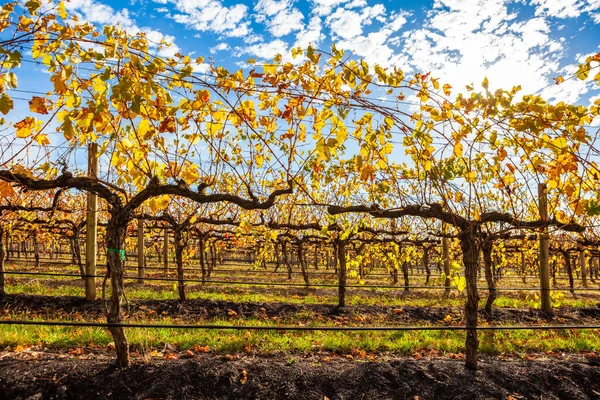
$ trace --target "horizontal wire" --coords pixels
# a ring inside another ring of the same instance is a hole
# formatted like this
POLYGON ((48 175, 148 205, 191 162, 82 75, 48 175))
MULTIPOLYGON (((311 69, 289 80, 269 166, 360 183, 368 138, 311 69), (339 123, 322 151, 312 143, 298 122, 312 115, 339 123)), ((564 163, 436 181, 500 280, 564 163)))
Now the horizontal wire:
MULTIPOLYGON (((325 287, 338 288, 340 284, 320 284, 290 283, 266 282, 232 281, 223 281, 204 279, 183 279, 182 282, 186 282, 241 285, 270 286, 301 287, 325 287)), ((419 289, 434 290, 457 289, 457 286, 433 286, 389 285, 343 285, 344 287, 349 288, 384 289, 419 289)), ((105 278, 105 275, 91 275, 71 274, 49 273, 14 271, 5 271, 5 275, 49 276, 80 278, 105 278)), ((179 282, 180 280, 175 278, 139 277, 123 276, 123 279, 134 280, 164 281, 173 282, 179 282)), ((555 291, 600 291, 600 288, 552 288, 546 290, 555 291)), ((507 288, 495 287, 495 291, 539 291, 547 289, 535 288, 507 288)), ((482 286, 477 289, 485 290, 489 290, 488 286, 482 286)), ((176 271, 174 268, 170 271, 176 271)))
POLYGON ((20 320, 0 320, 0 324, 5 325, 23 325, 56 326, 92 327, 111 328, 144 328, 167 329, 195 329, 218 330, 250 330, 273 331, 475 331, 479 330, 484 331, 536 330, 577 330, 590 329, 595 330, 600 329, 600 325, 553 325, 507 326, 496 325, 480 326, 374 326, 370 327, 362 326, 272 326, 241 325, 195 324, 156 324, 134 323, 111 323, 89 322, 65 321, 42 321, 20 320))

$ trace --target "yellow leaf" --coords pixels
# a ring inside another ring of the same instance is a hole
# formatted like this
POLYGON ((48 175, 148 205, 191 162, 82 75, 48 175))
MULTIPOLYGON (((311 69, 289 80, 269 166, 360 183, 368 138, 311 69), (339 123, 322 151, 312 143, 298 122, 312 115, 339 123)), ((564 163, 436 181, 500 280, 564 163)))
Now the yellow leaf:
POLYGON ((31 111, 36 113, 43 114, 48 114, 48 109, 46 101, 46 99, 40 97, 34 96, 30 102, 29 100, 29 107, 31 111))
POLYGON ((0 197, 9 197, 15 194, 15 192, 11 184, 7 182, 1 181, 0 182, 0 197))
POLYGON ((465 176, 466 181, 469 183, 475 183, 477 180, 477 175, 475 171, 469 171, 465 176))
POLYGON ((57 12, 61 19, 66 19, 68 15, 66 11, 65 6, 63 1, 62 1, 58 3, 57 12))
POLYGON ((485 77, 482 83, 482 87, 487 90, 489 86, 489 82, 487 77, 485 77))
POLYGON ((394 126, 394 121, 392 117, 390 116, 386 116, 384 121, 387 128, 390 129, 394 126))
POLYGON ((453 154, 457 157, 459 158, 463 156, 463 146, 461 142, 459 140, 454 146, 453 154))
POLYGON ((26 117, 26 118, 18 122, 14 125, 17 130, 15 135, 19 138, 25 138, 30 137, 32 133, 34 128, 35 128, 36 122, 34 118, 30 117, 26 117))
POLYGON ((446 96, 449 96, 451 94, 451 90, 452 86, 448 84, 444 84, 443 87, 443 91, 446 96))
POLYGON ((169 196, 167 195, 162 195, 157 197, 156 197, 149 200, 149 205, 152 211, 152 212, 157 213, 155 212, 161 211, 168 207, 170 200, 169 196))
POLYGON ((190 163, 185 166, 182 171, 181 174, 182 179, 189 185, 191 185, 196 182, 198 181, 199 177, 198 167, 195 165, 190 163))
POLYGON ((51 144, 50 143, 50 141, 47 135, 43 134, 39 134, 34 137, 34 138, 37 143, 42 146, 51 144))
POLYGON ((557 149, 562 150, 566 148, 568 144, 566 139, 562 137, 558 137, 558 138, 552 140, 552 145, 557 148, 557 149))
POLYGON ((257 153, 254 158, 255 158, 256 164, 258 168, 261 168, 265 159, 264 155, 257 153))
POLYGON ((133 143, 127 138, 123 138, 122 140, 121 138, 121 143, 123 147, 123 148, 128 150, 132 148, 133 147, 133 143))
POLYGON ((269 75, 269 74, 273 75, 276 74, 277 66, 276 64, 264 64, 263 66, 265 75, 269 75))
POLYGON ((5 115, 8 114, 9 111, 13 109, 13 105, 14 105, 13 101, 9 96, 4 93, 3 92, 0 96, 0 112, 5 115))

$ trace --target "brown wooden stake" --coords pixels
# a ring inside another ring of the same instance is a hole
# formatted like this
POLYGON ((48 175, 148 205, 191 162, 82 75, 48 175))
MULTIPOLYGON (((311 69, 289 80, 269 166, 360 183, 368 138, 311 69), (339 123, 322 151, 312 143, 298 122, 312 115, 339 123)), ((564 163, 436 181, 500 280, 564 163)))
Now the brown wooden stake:
POLYGON ((137 240, 138 260, 138 282, 143 284, 144 280, 145 254, 144 231, 144 221, 140 218, 138 221, 138 236, 137 240))
MULTIPOLYGON (((546 312, 552 312, 550 293, 549 266, 549 238, 547 228, 543 228, 543 231, 539 234, 540 270, 540 285, 541 309, 546 312)), ((546 184, 540 183, 538 186, 539 210, 540 216, 540 220, 544 222, 548 221, 547 200, 546 184)))
POLYGON ((587 267, 586 262, 585 251, 581 249, 579 261, 580 263, 580 267, 582 282, 583 287, 586 288, 588 287, 587 280, 587 267))
POLYGON ((445 288, 444 295, 447 297, 450 293, 450 287, 451 283, 450 274, 450 270, 449 247, 449 239, 445 237, 442 240, 443 265, 443 267, 445 278, 444 284, 445 288))
MULTIPOLYGON (((92 301, 96 299, 96 281, 95 279, 97 263, 97 196, 90 192, 87 193, 86 238, 86 262, 85 271, 87 276, 85 285, 86 289, 86 299, 92 301)), ((90 143, 88 146, 88 176, 91 178, 97 178, 98 170, 98 143, 90 143)))
POLYGON ((169 233, 167 228, 165 227, 163 231, 163 262, 164 270, 165 274, 168 273, 169 263, 168 254, 169 256, 169 251, 168 247, 169 243, 169 233))

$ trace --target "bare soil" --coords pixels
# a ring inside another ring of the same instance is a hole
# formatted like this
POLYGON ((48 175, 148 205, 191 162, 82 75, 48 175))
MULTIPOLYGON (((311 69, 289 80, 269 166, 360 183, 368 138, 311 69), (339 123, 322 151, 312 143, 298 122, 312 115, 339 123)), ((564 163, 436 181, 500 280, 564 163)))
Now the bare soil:
MULTIPOLYGON (((137 300, 129 302, 127 308, 127 314, 141 313, 162 316, 178 317, 185 321, 208 320, 218 318, 229 318, 232 314, 239 318, 291 318, 301 313, 306 318, 315 318, 340 320, 340 317, 361 316, 363 323, 370 320, 385 321, 392 323, 403 324, 424 322, 435 323, 443 321, 450 314, 455 322, 460 322, 463 312, 462 307, 374 306, 348 306, 341 309, 333 305, 313 304, 274 303, 216 301, 204 299, 192 299, 184 302, 173 300, 137 300)), ((79 297, 67 296, 47 296, 12 294, 0 297, 0 309, 6 313, 12 311, 26 311, 51 315, 58 312, 69 314, 77 313, 90 318, 98 318, 103 317, 102 300, 91 302, 79 297)), ((580 308, 564 307, 556 308, 551 315, 535 309, 495 308, 490 316, 481 312, 481 317, 492 323, 597 323, 600 319, 600 306, 580 308)))
POLYGON ((17 353, 0 353, 0 391, 3 399, 90 399, 105 398, 130 399, 397 399, 600 399, 600 364, 596 358, 559 360, 553 359, 530 361, 483 357, 476 372, 464 370, 463 361, 437 357, 429 359, 391 358, 381 361, 350 360, 335 356, 324 358, 315 355, 293 359, 286 355, 266 356, 245 355, 226 358, 222 355, 200 354, 188 359, 168 360, 135 360, 129 368, 118 369, 109 360, 109 356, 77 357, 40 352, 33 358, 17 353))
MULTIPOLYGON (((600 362, 596 353, 573 355, 552 354, 481 356, 478 372, 466 371, 460 354, 454 359, 439 353, 402 357, 386 354, 364 355, 336 354, 318 351, 310 354, 266 354, 244 353, 229 355, 198 352, 179 353, 172 359, 133 356, 132 366, 122 370, 113 365, 114 351, 103 349, 34 349, 0 351, 0 399, 90 399, 94 398, 141 399, 417 399, 600 399, 600 362)), ((284 318, 299 316, 330 318, 338 321, 346 316, 359 315, 390 323, 409 324, 422 322, 441 323, 447 315, 462 316, 462 309, 450 307, 416 307, 350 306, 340 310, 333 306, 308 304, 233 302, 194 299, 183 303, 173 300, 139 300, 130 302, 129 313, 154 311, 153 315, 177 316, 183 320, 195 320, 227 317, 234 310, 237 318, 257 317, 284 318)), ((77 297, 58 297, 27 295, 7 295, 0 299, 0 309, 6 312, 28 310, 35 313, 78 313, 87 318, 102 317, 102 301, 89 302, 77 297)), ((529 309, 496 309, 489 318, 492 322, 539 323, 593 323, 600 320, 600 307, 556 309, 552 315, 529 309)))

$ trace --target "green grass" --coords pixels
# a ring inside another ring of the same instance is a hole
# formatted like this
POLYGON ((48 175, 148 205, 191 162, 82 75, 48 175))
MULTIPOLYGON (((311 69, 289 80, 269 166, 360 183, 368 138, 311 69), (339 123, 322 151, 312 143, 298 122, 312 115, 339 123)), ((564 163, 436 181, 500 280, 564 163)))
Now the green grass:
MULTIPOLYGON (((236 352, 253 351, 264 353, 275 352, 305 353, 320 350, 344 353, 360 350, 368 353, 391 352, 395 354, 408 355, 418 352, 435 350, 444 353, 461 353, 464 345, 464 333, 459 331, 340 332, 298 332, 235 330, 203 330, 127 328, 127 334, 133 351, 144 352, 163 349, 166 344, 174 345, 178 350, 192 349, 196 346, 207 346, 214 352, 227 354, 236 352)), ((554 352, 577 352, 600 351, 600 342, 597 340, 600 330, 583 330, 579 331, 553 330, 533 331, 508 331, 480 332, 480 351, 488 354, 556 351, 554 352)), ((1 325, 0 330, 0 344, 1 348, 41 344, 49 348, 107 346, 112 340, 107 330, 102 328, 75 327, 1 325)), ((272 322, 249 318, 245 323, 260 326, 271 325, 272 322)), ((218 320, 214 324, 231 324, 226 320, 218 320)), ((172 319, 163 319, 162 323, 172 323, 172 319)))
MULTIPOLYGON (((133 350, 144 354, 162 350, 166 344, 174 345, 180 350, 193 349, 197 346, 207 346, 214 352, 227 354, 244 351, 305 353, 321 350, 345 353, 351 353, 357 349, 368 353, 389 352, 396 354, 412 354, 430 350, 445 353, 460 353, 464 347, 464 331, 334 332, 299 332, 216 330, 152 329, 127 328, 127 333, 133 350)), ((600 351, 599 330, 582 330, 578 331, 552 330, 534 331, 480 331, 480 349, 483 353, 566 352, 600 351)), ((188 285, 188 298, 236 302, 311 304, 337 304, 337 292, 335 288, 306 291, 300 287, 295 288, 212 284, 206 285, 188 285)), ((40 343, 47 347, 63 348, 77 346, 106 346, 113 341, 108 331, 102 328, 74 327, 0 325, 0 347, 28 346, 40 343)), ((346 301, 350 305, 403 307, 464 307, 464 293, 453 291, 449 298, 444 298, 441 291, 412 290, 405 295, 402 290, 368 289, 349 288, 346 301)), ((7 280, 7 292, 51 296, 84 296, 84 285, 81 280, 69 278, 39 278, 9 276, 7 280)), ((280 325, 336 325, 335 319, 325 318, 309 311, 302 311, 280 320, 270 320, 257 317, 209 320, 211 324, 280 325)), ((126 293, 128 300, 174 300, 178 298, 176 283, 149 281, 142 285, 127 280, 126 293)), ((501 292, 493 306, 526 309, 539 307, 539 296, 532 292, 501 292)), ((552 292, 553 305, 579 308, 595 306, 600 302, 600 292, 593 292, 573 298, 569 293, 552 292)), ((1 318, 12 319, 83 320, 84 316, 58 311, 46 311, 35 313, 24 311, 5 311, 1 318)), ((149 314, 140 311, 126 316, 126 322, 181 323, 184 317, 149 314)), ((384 316, 350 315, 343 325, 387 325, 391 322, 384 316)), ((482 289, 480 307, 484 305, 486 293, 482 289)), ((97 322, 105 322, 104 317, 98 315, 97 322)), ((385 284, 387 278, 381 277, 381 282, 385 284)), ((287 282, 283 277, 276 282, 287 282)))
MULTIPOLYGON (((220 301, 269 303, 316 304, 337 304, 337 295, 335 289, 304 292, 302 288, 290 289, 278 289, 266 291, 261 287, 214 285, 210 284, 204 287, 200 285, 187 285, 187 294, 189 299, 205 299, 220 301)), ((464 293, 453 292, 449 298, 443 298, 442 291, 434 292, 411 290, 406 296, 392 295, 389 290, 377 289, 361 290, 349 289, 347 293, 347 302, 351 305, 373 306, 464 307, 464 293)), ((78 280, 64 281, 60 284, 45 285, 45 280, 22 278, 16 279, 12 278, 7 285, 7 293, 40 294, 51 296, 70 296, 83 297, 85 293, 83 282, 78 280)), ((136 284, 126 284, 125 292, 129 300, 178 300, 176 285, 151 283, 142 285, 136 284)), ((502 292, 493 304, 496 308, 540 308, 539 296, 534 292, 502 292)), ((600 301, 600 292, 591 292, 591 296, 573 298, 568 292, 553 292, 552 301, 554 307, 566 306, 576 308, 596 306, 600 301)), ((480 307, 485 304, 486 292, 480 292, 480 307)), ((108 286, 106 296, 111 294, 108 286)), ((98 286, 98 296, 100 296, 100 286, 98 286)))

